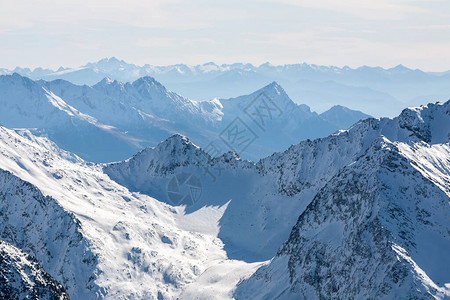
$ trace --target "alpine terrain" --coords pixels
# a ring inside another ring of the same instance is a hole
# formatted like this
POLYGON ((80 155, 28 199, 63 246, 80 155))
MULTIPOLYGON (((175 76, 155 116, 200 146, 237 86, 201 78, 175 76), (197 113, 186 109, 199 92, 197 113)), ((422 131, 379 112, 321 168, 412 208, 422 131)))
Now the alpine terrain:
POLYGON ((12 267, 11 272, 3 276, 2 290, 65 297, 66 293, 73 299, 151 299, 234 298, 241 299, 340 298, 388 298, 399 297, 444 299, 449 296, 448 253, 450 249, 449 197, 450 177, 450 101, 405 109, 397 118, 366 119, 325 138, 305 141, 255 162, 244 160, 231 151, 213 157, 182 135, 174 135, 153 148, 146 148, 126 161, 106 164, 91 163, 61 149, 47 138, 34 136, 31 131, 0 128, 1 239, 6 250, 2 263, 12 267), (22 268, 36 271, 21 273, 22 268), (9 279, 16 275, 14 285, 9 279))

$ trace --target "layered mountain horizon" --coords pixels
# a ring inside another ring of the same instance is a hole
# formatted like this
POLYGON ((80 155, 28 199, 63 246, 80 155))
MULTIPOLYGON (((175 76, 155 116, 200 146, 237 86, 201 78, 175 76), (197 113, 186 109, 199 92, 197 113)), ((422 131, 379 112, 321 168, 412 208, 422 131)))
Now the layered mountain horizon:
POLYGON ((278 65, 267 63, 257 66, 248 63, 218 64, 211 62, 200 65, 179 64, 163 66, 146 65, 140 66, 111 57, 74 68, 61 67, 57 70, 41 68, 30 69, 18 67, 12 70, 0 69, 0 74, 11 74, 15 72, 35 80, 43 79, 49 81, 57 79, 63 79, 79 85, 94 85, 106 77, 123 82, 131 82, 145 76, 152 76, 170 89, 189 98, 204 101, 216 98, 230 98, 249 93, 275 80, 284 87, 295 103, 306 104, 316 111, 323 112, 335 105, 342 105, 354 110, 359 110, 377 117, 392 117, 400 113, 404 107, 425 104, 431 101, 445 101, 450 97, 449 72, 427 72, 417 69, 411 69, 401 65, 387 69, 379 67, 362 66, 358 68, 326 66, 305 63, 278 65))
MULTIPOLYGON (((174 92, 154 77, 116 59, 107 59, 78 70, 59 69, 60 75, 89 79, 92 74, 112 74, 138 77, 128 81, 105 76, 94 84, 77 84, 64 79, 32 79, 18 73, 0 75, 0 298, 13 299, 314 299, 450 299, 450 117, 450 100, 415 106, 406 105, 396 117, 375 118, 341 104, 332 105, 322 113, 314 112, 308 105, 296 103, 276 80, 261 84, 273 71, 295 79, 308 70, 308 81, 323 92, 349 77, 356 83, 352 88, 362 91, 358 84, 377 83, 382 90, 395 82, 400 90, 414 83, 422 90, 425 83, 438 88, 436 78, 445 79, 447 74, 430 74, 401 67, 390 69, 327 68, 318 66, 224 65, 207 64, 193 68, 180 66, 157 71, 193 88, 209 84, 215 89, 214 78, 220 78, 225 88, 238 80, 249 89, 248 72, 254 75, 256 89, 231 97, 215 96, 203 101, 174 92), (195 76, 198 86, 191 82, 195 76), (401 84, 408 77, 408 85, 401 84)), ((383 101, 370 97, 373 105, 387 112, 398 103, 386 96, 383 101)))
POLYGON ((0 104, 3 108, 0 113, 1 124, 11 128, 31 128, 36 135, 48 136, 62 148, 72 152, 87 160, 98 162, 108 162, 126 159, 142 148, 155 145, 160 141, 175 133, 180 133, 190 137, 194 142, 205 148, 213 148, 222 153, 232 150, 237 152, 245 158, 256 160, 304 139, 312 139, 325 136, 338 130, 347 128, 353 123, 370 116, 341 106, 335 106, 321 114, 313 113, 308 106, 295 104, 289 97, 281 86, 273 82, 248 95, 227 99, 214 99, 207 101, 196 101, 182 96, 168 90, 160 83, 150 76, 142 77, 130 83, 125 83, 105 78, 94 86, 76 85, 61 79, 50 81, 39 80, 35 81, 15 73, 11 75, 0 75, 0 104), (239 139, 230 135, 233 130, 243 134, 239 139))

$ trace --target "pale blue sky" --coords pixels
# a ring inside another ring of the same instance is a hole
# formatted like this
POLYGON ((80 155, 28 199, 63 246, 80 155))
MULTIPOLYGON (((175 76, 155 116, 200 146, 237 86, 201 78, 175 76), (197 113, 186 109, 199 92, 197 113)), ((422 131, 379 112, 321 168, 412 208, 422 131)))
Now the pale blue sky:
POLYGON ((450 0, 342 0, 338 1, 330 0, 239 0, 218 1, 194 0, 189 1, 171 0, 144 1, 140 0, 74 0, 60 1, 0 0, 0 67, 12 68, 16 65, 34 67, 78 66, 105 57, 113 56, 140 65, 147 63, 157 65, 180 63, 194 64, 212 61, 219 63, 248 62, 259 64, 268 61, 275 64, 304 62, 319 64, 356 67, 362 65, 390 67, 400 64, 429 71, 450 70, 450 0))

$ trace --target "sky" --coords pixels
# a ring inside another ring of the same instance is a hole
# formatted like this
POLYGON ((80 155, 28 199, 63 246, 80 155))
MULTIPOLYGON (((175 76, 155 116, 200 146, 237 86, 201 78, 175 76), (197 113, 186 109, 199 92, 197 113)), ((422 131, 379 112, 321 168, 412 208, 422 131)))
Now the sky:
POLYGON ((0 0, 0 68, 29 67, 75 67, 106 57, 113 56, 131 63, 161 65, 178 63, 197 64, 212 61, 218 63, 250 62, 257 65, 267 62, 274 64, 299 63, 357 67, 362 65, 392 67, 399 64, 428 71, 450 71, 450 1, 446 0, 287 0, 229 0, 225 1, 207 0, 152 0, 148 1, 136 0, 61 0, 0 0))

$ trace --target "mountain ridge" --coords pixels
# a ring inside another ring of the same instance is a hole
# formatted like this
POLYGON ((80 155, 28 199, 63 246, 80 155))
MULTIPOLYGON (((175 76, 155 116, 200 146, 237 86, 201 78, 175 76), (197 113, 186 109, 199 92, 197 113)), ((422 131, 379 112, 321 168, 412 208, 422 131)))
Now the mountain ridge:
POLYGON ((131 83, 121 83, 116 80, 106 79, 91 87, 85 85, 79 86, 60 79, 49 82, 41 80, 33 81, 16 73, 12 75, 0 75, 0 102, 5 108, 0 113, 3 124, 8 127, 17 128, 34 128, 34 133, 48 136, 64 149, 69 150, 85 159, 100 162, 107 162, 123 160, 146 146, 154 146, 160 141, 177 132, 189 136, 198 144, 206 148, 209 143, 221 143, 222 153, 232 150, 247 158, 256 159, 303 139, 327 135, 339 129, 346 128, 359 119, 368 116, 358 112, 345 113, 345 117, 334 117, 332 122, 312 111, 305 105, 294 104, 281 86, 274 82, 265 86, 250 94, 230 99, 215 99, 201 102, 189 99, 170 91, 152 77, 148 76, 138 79, 131 83), (224 143, 227 132, 234 125, 247 128, 247 134, 253 135, 253 142, 240 149, 231 143, 224 143), (36 107, 32 111, 28 107, 36 107))
POLYGON ((436 261, 431 262, 427 257, 427 250, 433 251, 435 258, 448 266, 444 253, 450 246, 450 238, 448 234, 448 202, 450 191, 438 188, 419 172, 394 144, 381 136, 355 163, 346 167, 321 189, 314 199, 300 216, 288 239, 268 266, 262 267, 249 279, 240 284, 235 295, 238 300, 246 297, 295 299, 299 297, 316 298, 332 296, 337 298, 358 297, 373 297, 385 299, 408 296, 419 299, 443 299, 449 297, 448 274, 439 271, 436 261))
POLYGON ((15 71, 32 78, 50 80, 59 78, 68 80, 78 84, 94 85, 106 76, 124 82, 130 82, 147 75, 153 76, 170 89, 193 99, 205 101, 215 97, 224 98, 232 98, 249 93, 275 80, 281 84, 296 103, 304 103, 321 113, 338 103, 356 110, 363 111, 377 117, 385 116, 394 117, 406 106, 415 106, 437 100, 444 101, 450 98, 450 89, 448 82, 449 72, 424 72, 418 69, 414 70, 400 65, 390 68, 362 66, 357 68, 329 66, 302 63, 281 65, 262 64, 258 66, 240 63, 222 64, 207 63, 202 65, 190 65, 178 64, 166 66, 135 65, 113 58, 87 64, 80 68, 65 69, 61 73, 37 68, 34 72, 28 69, 2 70, 0 74, 10 74, 15 71))

